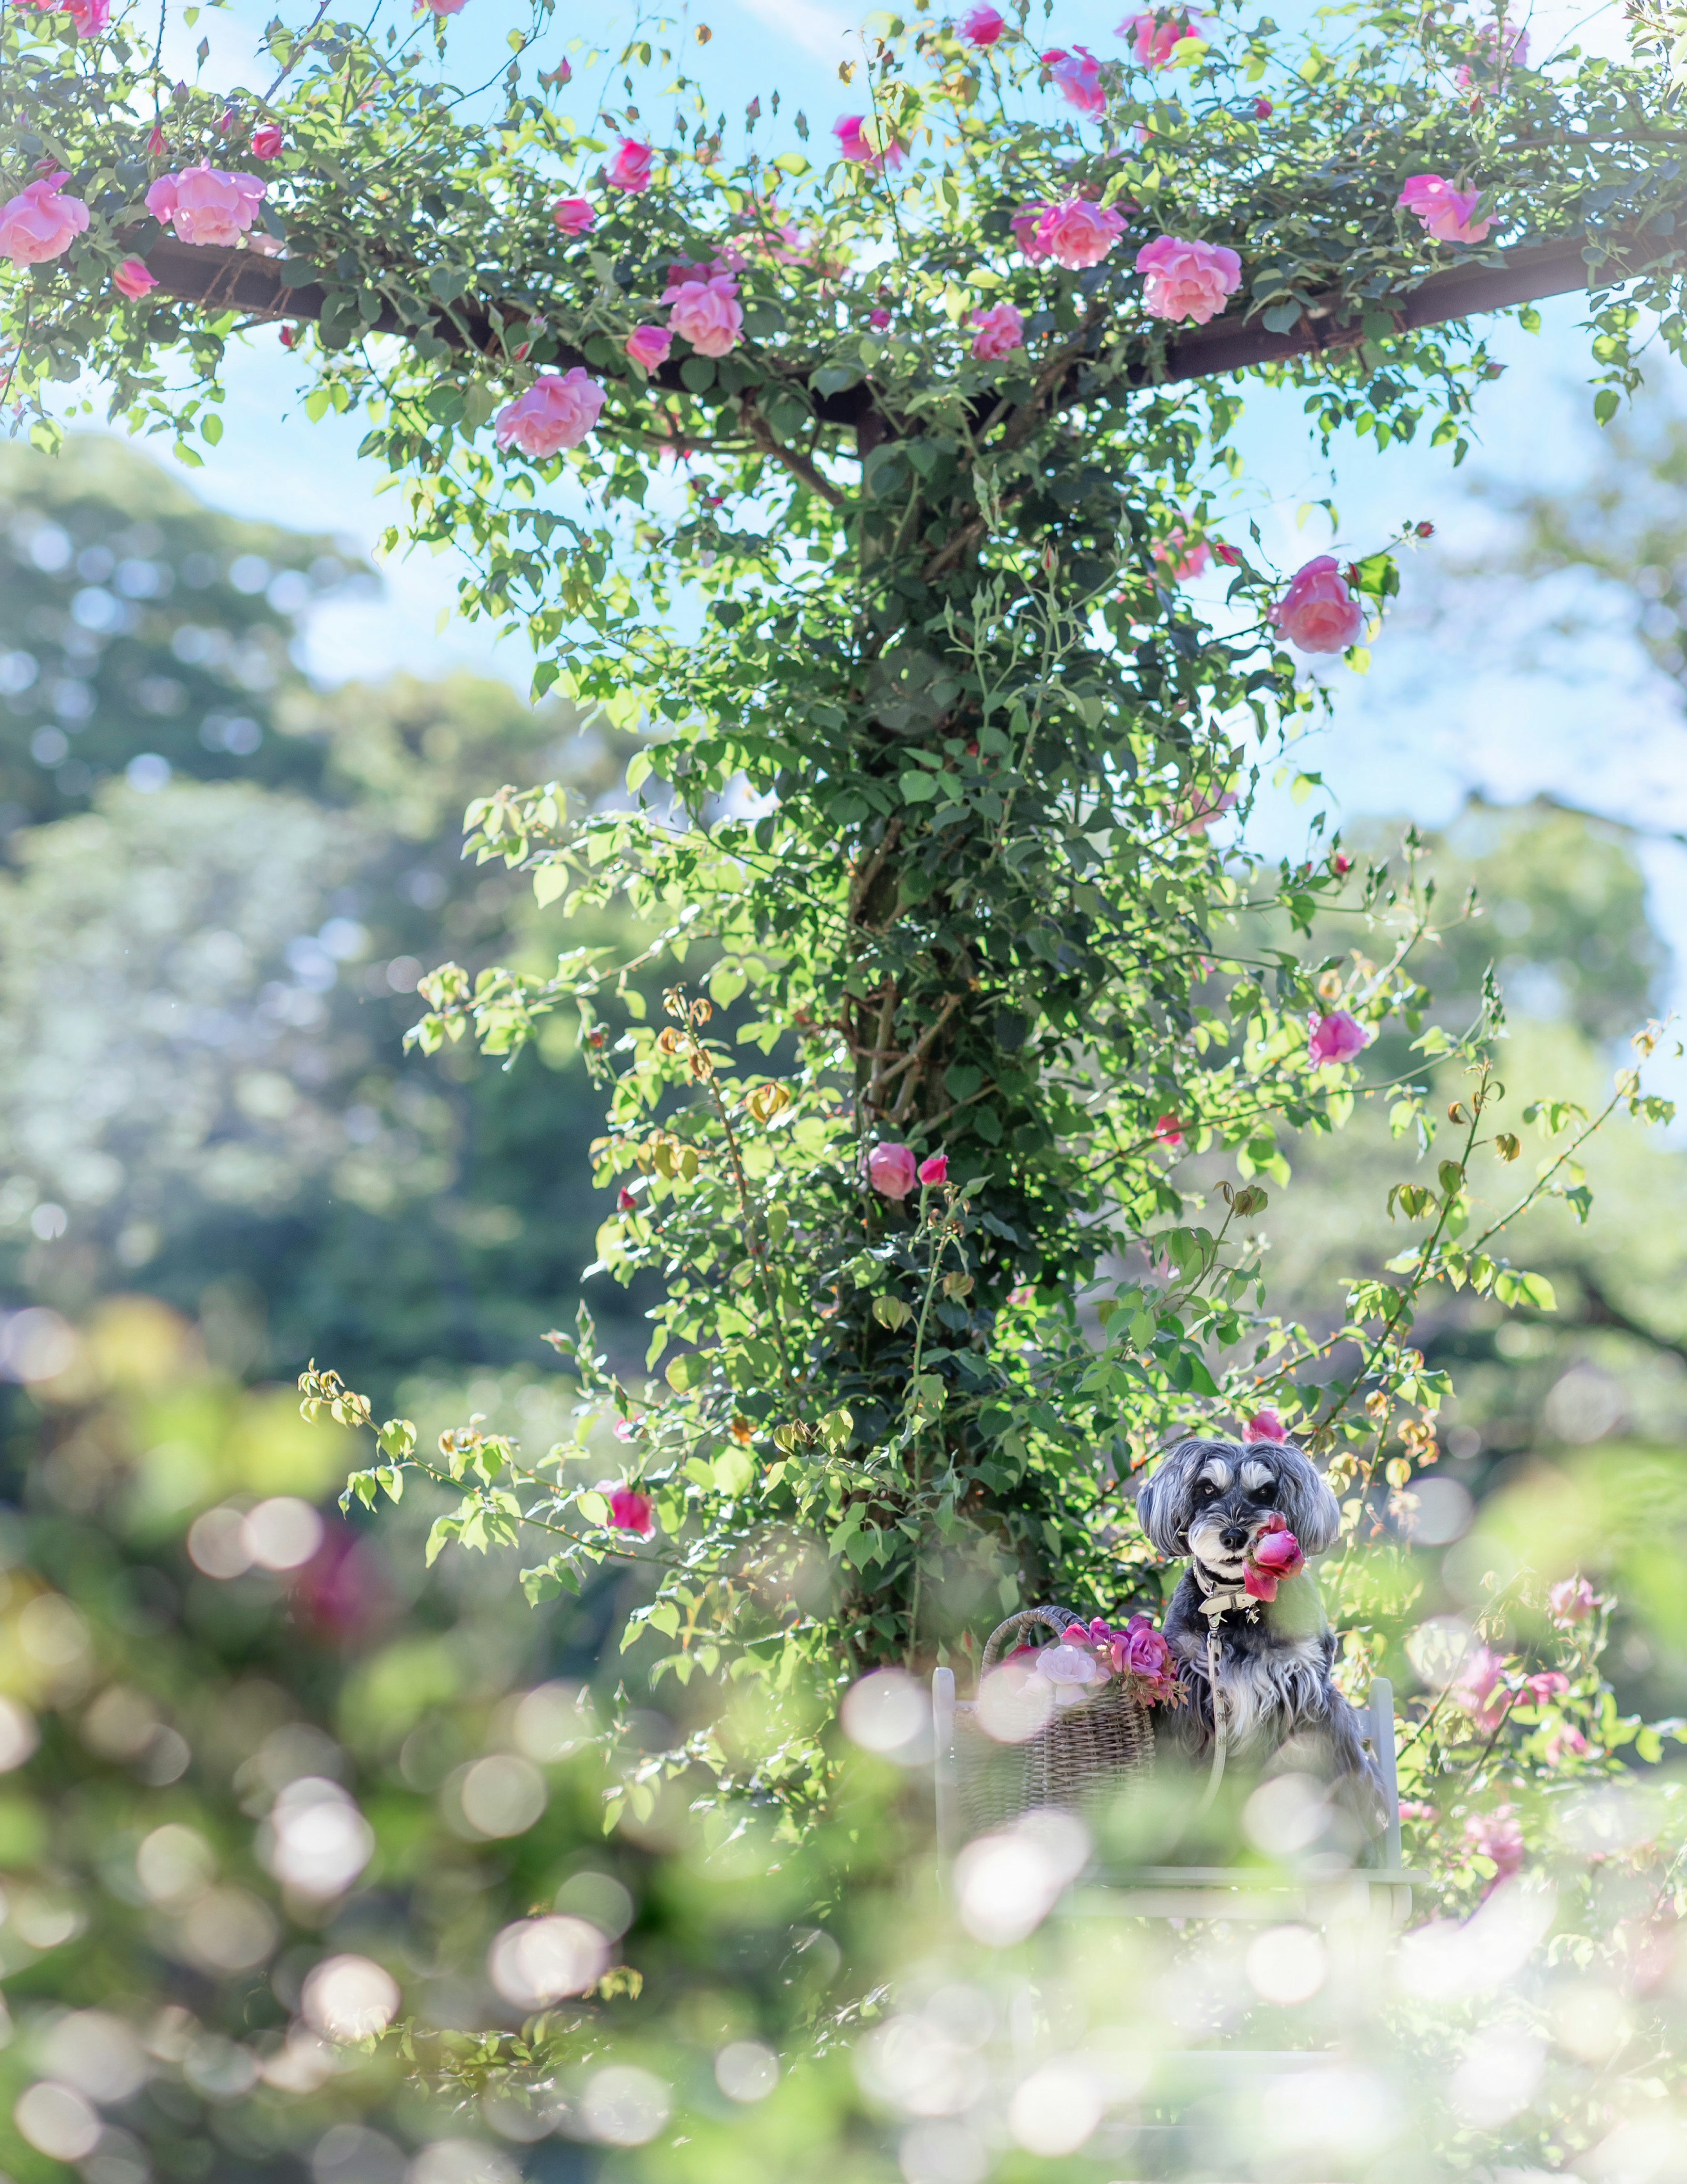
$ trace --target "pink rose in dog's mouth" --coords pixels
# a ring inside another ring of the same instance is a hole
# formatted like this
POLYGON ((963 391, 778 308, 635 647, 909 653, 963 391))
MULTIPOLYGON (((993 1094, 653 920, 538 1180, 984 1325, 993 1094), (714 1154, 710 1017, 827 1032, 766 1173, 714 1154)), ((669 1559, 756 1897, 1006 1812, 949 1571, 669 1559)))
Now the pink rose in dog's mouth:
POLYGON ((1249 1553, 1244 1574, 1244 1587, 1250 1596, 1267 1602, 1275 1600, 1278 1582, 1297 1576, 1305 1568, 1306 1558, 1294 1535, 1288 1528, 1287 1520, 1278 1512, 1272 1512, 1249 1553))

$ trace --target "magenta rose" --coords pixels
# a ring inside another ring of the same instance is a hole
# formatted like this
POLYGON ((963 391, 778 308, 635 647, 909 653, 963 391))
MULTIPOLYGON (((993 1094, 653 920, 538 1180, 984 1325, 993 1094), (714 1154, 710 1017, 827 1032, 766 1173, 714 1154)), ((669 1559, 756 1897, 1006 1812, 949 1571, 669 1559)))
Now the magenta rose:
POLYGON ((637 1489, 622 1486, 610 1496, 610 1523, 614 1529, 634 1532, 643 1537, 649 1537, 654 1530, 653 1505, 649 1496, 637 1489))
POLYGON ((131 257, 125 259, 114 270, 112 279, 114 287, 126 298, 137 301, 158 285, 157 279, 141 259, 131 257))
POLYGON ((250 230, 268 187, 261 179, 248 174, 221 171, 202 163, 156 180, 145 193, 148 210, 186 244, 231 247, 250 230))
POLYGON ((1343 1011, 1311 1019, 1308 1051, 1313 1067, 1345 1063, 1355 1059, 1368 1042, 1369 1034, 1350 1012, 1343 1011))
POLYGON ((590 378, 582 367, 575 366, 566 375, 543 372, 529 390, 499 412, 496 421, 496 443, 501 449, 513 446, 529 456, 543 459, 578 446, 596 424, 607 395, 602 385, 590 378))
POLYGON ((960 24, 960 36, 977 49, 991 47, 999 40, 1005 28, 1005 20, 994 6, 980 5, 972 8, 960 24))
POLYGON ((77 235, 87 230, 91 215, 85 202, 61 192, 59 186, 69 179, 68 171, 57 171, 36 181, 0 208, 0 255, 8 258, 15 267, 47 262, 64 254, 77 235))
POLYGON ((1267 1602, 1275 1599, 1278 1583, 1297 1576, 1305 1568, 1306 1559, 1296 1538, 1280 1513, 1273 1511, 1267 1520, 1265 1531, 1256 1539, 1248 1556, 1244 1573, 1244 1589, 1250 1596, 1267 1602))
POLYGON ((1168 1112, 1159 1117, 1154 1123, 1152 1134, 1154 1139, 1172 1151, 1181 1150, 1185 1144, 1183 1128, 1179 1118, 1173 1113, 1168 1112))
POLYGON ((1308 654, 1338 654, 1361 642, 1366 634, 1367 617, 1343 575, 1334 556, 1325 554, 1315 557, 1297 571, 1283 596, 1269 610, 1268 621, 1294 648, 1308 654))
POLYGON ((1432 239, 1473 246, 1485 239, 1493 224, 1491 220, 1473 220, 1482 194, 1479 191, 1460 191, 1439 175, 1428 174, 1409 177, 1400 193, 1397 203, 1419 218, 1432 239))
POLYGON ((918 1178, 917 1162, 910 1148, 900 1143, 881 1143, 872 1148, 867 1158, 867 1177, 873 1189, 888 1199, 899 1201, 906 1198, 916 1187, 918 1178))
POLYGON ((624 348, 628 357, 648 373, 652 372, 667 359, 671 348, 671 336, 666 329, 651 325, 640 325, 627 338, 624 348))
POLYGON ((1274 1407, 1263 1407, 1244 1424, 1242 1436, 1244 1443, 1261 1441, 1275 1444, 1285 1443, 1289 1436, 1278 1412, 1274 1407))
POLYGON ((737 346, 743 327, 743 312, 737 299, 737 284, 730 275, 722 274, 704 278, 687 278, 668 287, 661 300, 671 306, 669 328, 688 341, 699 354, 714 358, 722 357, 737 346))
POLYGON ((110 0, 66 0, 65 12, 69 14, 80 36, 84 39, 92 38, 106 30, 110 18, 110 0))
POLYGON ((1164 235, 1141 248, 1135 261, 1137 270, 1144 276, 1144 305, 1150 315, 1163 320, 1205 324, 1222 311, 1227 300, 1240 287, 1240 258, 1229 248, 1164 235))
POLYGON ((893 168, 901 165, 904 156, 899 146, 893 143, 882 151, 875 147, 865 134, 866 118, 858 114, 839 118, 832 130, 838 142, 840 156, 847 162, 864 166, 870 171, 878 171, 887 166, 893 168))
POLYGON ((1209 26, 1205 20, 1196 14, 1180 11, 1161 17, 1150 11, 1129 14, 1118 25, 1114 34, 1131 46, 1135 60, 1142 67, 1157 70, 1166 65, 1178 44, 1186 36, 1204 36, 1209 26))
POLYGON ((1012 303, 1003 302, 987 309, 975 310, 971 321, 977 330, 972 344, 972 355, 980 360, 998 361, 1024 348, 1023 316, 1012 303))
POLYGON ((1084 270, 1103 260, 1124 230, 1125 220, 1115 209, 1101 207, 1087 199, 1076 197, 1045 209, 1035 232, 1038 254, 1051 258, 1066 270, 1084 270))
POLYGON ((1577 1576, 1557 1582, 1550 1588, 1548 1599, 1551 1618, 1562 1627, 1567 1628, 1591 1616, 1597 1605, 1596 1596, 1590 1583, 1584 1577, 1577 1576))
POLYGON ((253 131, 251 141, 251 150, 253 156, 267 162, 278 157, 285 148, 284 132, 279 125, 272 123, 262 124, 253 131))
POLYGON ((641 194, 651 186, 655 155, 652 147, 632 139, 621 139, 614 161, 604 177, 610 186, 629 194, 641 194))
POLYGON ((946 1183, 948 1176, 948 1159, 946 1154, 940 1152, 930 1156, 920 1164, 917 1172, 919 1183, 924 1187, 936 1187, 946 1183))
POLYGON ((1052 81, 1069 104, 1089 115, 1102 114, 1105 108, 1105 94, 1099 81, 1100 61, 1086 47, 1079 47, 1071 53, 1057 48, 1042 54, 1042 64, 1050 70, 1052 81))
POLYGON ((595 223, 597 216, 593 207, 584 198, 571 197, 559 200, 553 208, 552 219, 560 232, 571 237, 576 236, 589 230, 595 223))

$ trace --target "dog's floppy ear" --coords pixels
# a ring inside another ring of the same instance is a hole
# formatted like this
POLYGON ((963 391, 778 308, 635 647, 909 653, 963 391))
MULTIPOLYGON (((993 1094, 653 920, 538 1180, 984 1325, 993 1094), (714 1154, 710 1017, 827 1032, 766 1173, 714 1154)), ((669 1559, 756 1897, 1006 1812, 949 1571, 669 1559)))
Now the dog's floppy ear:
POLYGON ((1282 1444, 1271 1451, 1278 1468, 1278 1506, 1303 1551, 1307 1555, 1319 1554, 1331 1546, 1340 1532, 1340 1510, 1334 1493, 1303 1451, 1291 1443, 1282 1444))
POLYGON ((1161 1555, 1170 1558, 1188 1552, 1186 1530, 1191 1516, 1193 1489, 1210 1444, 1199 1439, 1185 1440, 1164 1456, 1154 1473, 1141 1486, 1136 1500, 1137 1517, 1150 1542, 1161 1555))

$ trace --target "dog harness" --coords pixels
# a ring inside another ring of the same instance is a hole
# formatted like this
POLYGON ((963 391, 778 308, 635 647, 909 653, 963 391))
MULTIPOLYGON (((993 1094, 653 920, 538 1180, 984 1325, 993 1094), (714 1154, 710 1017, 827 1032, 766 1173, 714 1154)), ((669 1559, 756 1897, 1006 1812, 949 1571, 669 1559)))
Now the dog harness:
POLYGON ((1205 1813, 1215 1801, 1224 1774, 1228 1730, 1228 1708, 1219 1679, 1220 1634, 1218 1626, 1223 1615, 1233 1609, 1244 1609, 1250 1621, 1257 1619, 1259 1602, 1241 1586, 1209 1585, 1201 1565, 1197 1561, 1191 1564, 1202 1594, 1201 1612, 1208 1618, 1207 1663, 1213 1714, 1215 1748, 1211 1775, 1199 1810, 1205 1813))

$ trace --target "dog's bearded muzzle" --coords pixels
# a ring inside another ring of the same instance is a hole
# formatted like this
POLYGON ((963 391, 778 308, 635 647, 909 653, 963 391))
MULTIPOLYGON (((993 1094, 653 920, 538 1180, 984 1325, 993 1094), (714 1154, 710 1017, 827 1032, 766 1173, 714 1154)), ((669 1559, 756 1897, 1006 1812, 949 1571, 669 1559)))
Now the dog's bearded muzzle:
POLYGON ((1247 1556, 1266 1527, 1264 1517, 1237 1518, 1216 1509, 1203 1512, 1189 1527, 1187 1537, 1190 1553, 1205 1568, 1227 1578, 1238 1578, 1244 1568, 1247 1556))

